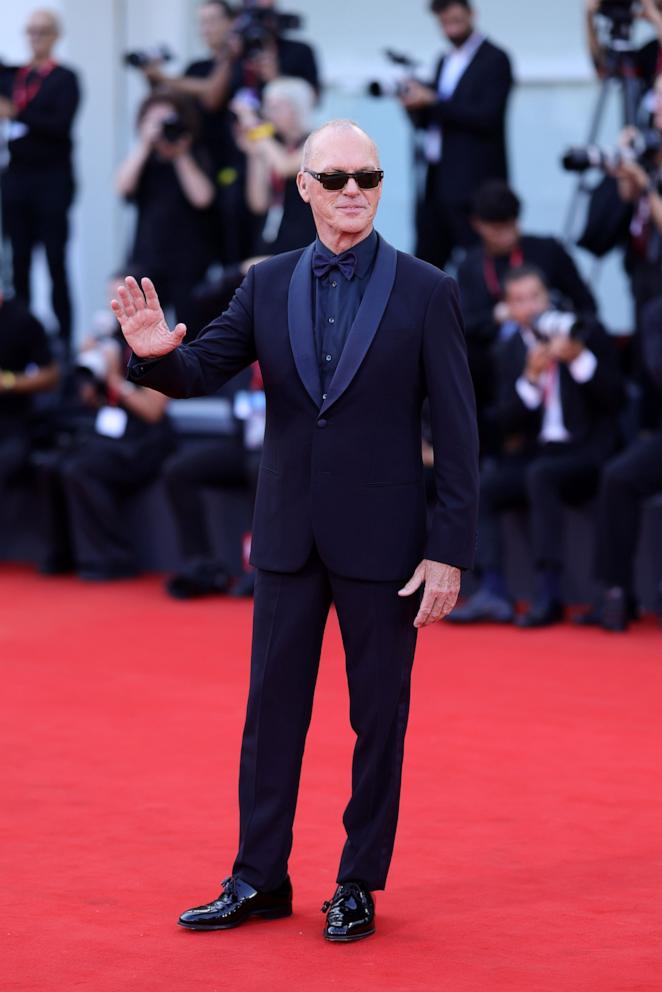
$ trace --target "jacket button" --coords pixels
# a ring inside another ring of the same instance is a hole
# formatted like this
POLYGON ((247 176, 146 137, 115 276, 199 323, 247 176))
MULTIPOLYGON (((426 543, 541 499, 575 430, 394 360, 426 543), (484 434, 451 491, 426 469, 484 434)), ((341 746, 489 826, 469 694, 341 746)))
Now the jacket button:
POLYGON ((322 418, 317 421, 317 426, 320 428, 324 428, 326 427, 328 422, 326 418, 322 418))

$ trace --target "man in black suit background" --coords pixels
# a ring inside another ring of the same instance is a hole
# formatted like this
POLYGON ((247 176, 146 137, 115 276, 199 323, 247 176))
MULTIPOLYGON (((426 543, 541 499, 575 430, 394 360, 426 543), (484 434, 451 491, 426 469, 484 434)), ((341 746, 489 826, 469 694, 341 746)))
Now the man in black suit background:
POLYGON ((423 151, 427 164, 425 187, 416 207, 417 255, 443 269, 456 248, 466 248, 478 239, 469 219, 471 202, 477 189, 486 179, 508 177, 505 129, 506 111, 513 80, 510 61, 506 53, 487 40, 476 28, 474 11, 469 0, 432 0, 430 7, 452 48, 440 59, 434 80, 429 87, 411 80, 400 99, 410 116, 415 127, 423 132, 423 151))
POLYGON ((500 441, 497 455, 485 460, 481 474, 478 556, 481 579, 479 590, 457 610, 451 619, 460 624, 486 620, 510 623, 514 618, 513 604, 506 585, 500 523, 504 511, 527 506, 539 589, 529 611, 517 620, 520 627, 541 627, 560 621, 563 615, 560 586, 563 563, 563 505, 583 502, 596 493, 602 466, 615 450, 617 438, 616 416, 622 401, 622 386, 613 344, 595 318, 589 317, 578 327, 572 314, 549 314, 549 324, 541 326, 538 319, 549 310, 550 298, 543 274, 531 266, 512 270, 504 280, 505 301, 517 330, 497 347, 495 358, 496 401, 489 415, 500 441))
POLYGON ((352 121, 335 121, 312 133, 305 146, 297 185, 312 209, 319 237, 308 248, 276 256, 253 267, 225 313, 188 346, 182 346, 186 327, 167 328, 153 284, 127 279, 112 307, 134 352, 130 376, 176 397, 211 392, 257 358, 261 366, 267 405, 266 431, 257 491, 251 558, 257 570, 250 688, 240 767, 240 840, 234 867, 218 900, 183 913, 179 923, 191 929, 222 929, 243 923, 249 916, 277 917, 291 914, 292 891, 287 869, 302 756, 309 721, 324 628, 331 602, 335 603, 346 651, 351 723, 358 737, 353 759, 352 796, 343 816, 347 837, 338 874, 338 889, 327 906, 325 936, 331 940, 355 940, 375 932, 372 891, 384 888, 395 836, 410 680, 417 629, 446 615, 456 602, 461 568, 470 567, 474 549, 477 489, 477 443, 474 405, 455 283, 438 270, 392 248, 372 228, 383 176, 375 143, 352 121), (428 535, 421 449, 421 404, 429 396, 438 498, 428 535), (424 586, 420 607, 412 596, 424 586))

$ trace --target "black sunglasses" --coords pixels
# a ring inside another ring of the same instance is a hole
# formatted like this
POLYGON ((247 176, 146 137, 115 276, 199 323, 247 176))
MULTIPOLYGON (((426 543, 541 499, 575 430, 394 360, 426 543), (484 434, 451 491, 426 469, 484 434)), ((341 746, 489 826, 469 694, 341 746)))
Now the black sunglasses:
POLYGON ((383 170, 366 171, 353 173, 341 172, 321 173, 306 169, 304 171, 320 182, 324 189, 330 191, 339 191, 346 185, 349 180, 353 178, 361 189, 372 189, 377 187, 383 178, 384 173, 383 170))

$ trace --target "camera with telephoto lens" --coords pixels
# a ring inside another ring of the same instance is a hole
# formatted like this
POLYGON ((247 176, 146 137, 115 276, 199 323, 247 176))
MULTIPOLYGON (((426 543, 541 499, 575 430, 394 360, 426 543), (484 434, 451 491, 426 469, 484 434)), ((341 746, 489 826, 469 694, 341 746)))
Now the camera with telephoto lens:
POLYGON ((537 339, 542 342, 548 342, 554 338, 560 336, 568 337, 577 340, 584 340, 587 332, 587 323, 574 313, 549 309, 543 312, 535 319, 532 325, 532 330, 537 339))
POLYGON ((637 162, 648 172, 654 167, 657 155, 662 149, 662 134, 655 129, 636 132, 629 145, 610 149, 603 149, 596 145, 580 146, 572 147, 565 152, 561 161, 565 171, 582 172, 595 168, 608 172, 627 162, 637 162))
POLYGON ((270 44, 274 42, 285 32, 299 29, 303 24, 303 19, 299 14, 282 12, 267 8, 260 8, 247 4, 235 20, 233 26, 233 33, 239 37, 243 44, 243 54, 245 58, 250 58, 260 53, 270 44))
POLYGON ((161 123, 161 139, 169 144, 175 144, 183 138, 189 136, 191 132, 179 115, 175 112, 172 112, 163 119, 161 123))
POLYGON ((393 64, 403 70, 403 74, 400 78, 394 79, 371 80, 367 85, 366 90, 367 94, 374 97, 391 97, 400 98, 406 94, 410 84, 415 78, 414 71, 421 63, 407 55, 391 49, 386 49, 383 54, 393 64))
POLYGON ((166 45, 161 45, 153 47, 126 53, 123 57, 123 61, 125 65, 141 69, 153 62, 167 62, 172 60, 174 56, 170 50, 166 45))

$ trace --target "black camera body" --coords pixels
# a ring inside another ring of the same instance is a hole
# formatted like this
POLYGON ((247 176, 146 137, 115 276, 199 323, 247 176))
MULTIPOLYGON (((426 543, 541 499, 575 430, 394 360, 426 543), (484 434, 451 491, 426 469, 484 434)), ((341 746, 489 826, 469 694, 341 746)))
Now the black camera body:
POLYGON ((585 341, 589 329, 587 323, 576 314, 565 311, 549 309, 538 316, 532 324, 532 330, 536 338, 541 342, 546 343, 558 336, 568 337, 574 340, 585 341))
POLYGON ((161 136, 163 140, 169 144, 175 144, 183 138, 190 135, 190 131, 184 122, 175 111, 163 119, 161 126, 161 136))
POLYGON ((631 144, 623 148, 607 149, 594 145, 572 147, 565 152, 562 158, 562 166, 566 171, 583 172, 595 167, 605 172, 618 168, 623 162, 636 161, 647 171, 652 171, 656 164, 657 155, 662 149, 662 135, 655 128, 638 132, 631 144))
POLYGON ((636 0, 602 0, 599 9, 599 13, 615 23, 628 24, 632 24, 635 14, 636 0))
POLYGON ((609 22, 612 41, 619 47, 626 47, 630 41, 633 25, 636 14, 637 0, 602 0, 597 12, 609 22))
POLYGON ((389 62, 403 70, 404 75, 396 80, 371 80, 366 87, 367 94, 373 97, 394 97, 399 98, 406 95, 409 85, 415 78, 415 70, 420 65, 418 61, 403 53, 387 48, 383 53, 389 62))
POLYGON ((261 52, 271 43, 275 41, 285 32, 299 29, 303 24, 303 19, 299 14, 281 12, 266 8, 249 7, 241 12, 234 22, 233 31, 242 40, 244 57, 250 58, 261 52))
POLYGON ((169 48, 165 45, 160 45, 152 48, 138 50, 126 53, 123 57, 123 61, 125 65, 140 69, 154 62, 167 62, 173 60, 173 55, 169 48))

